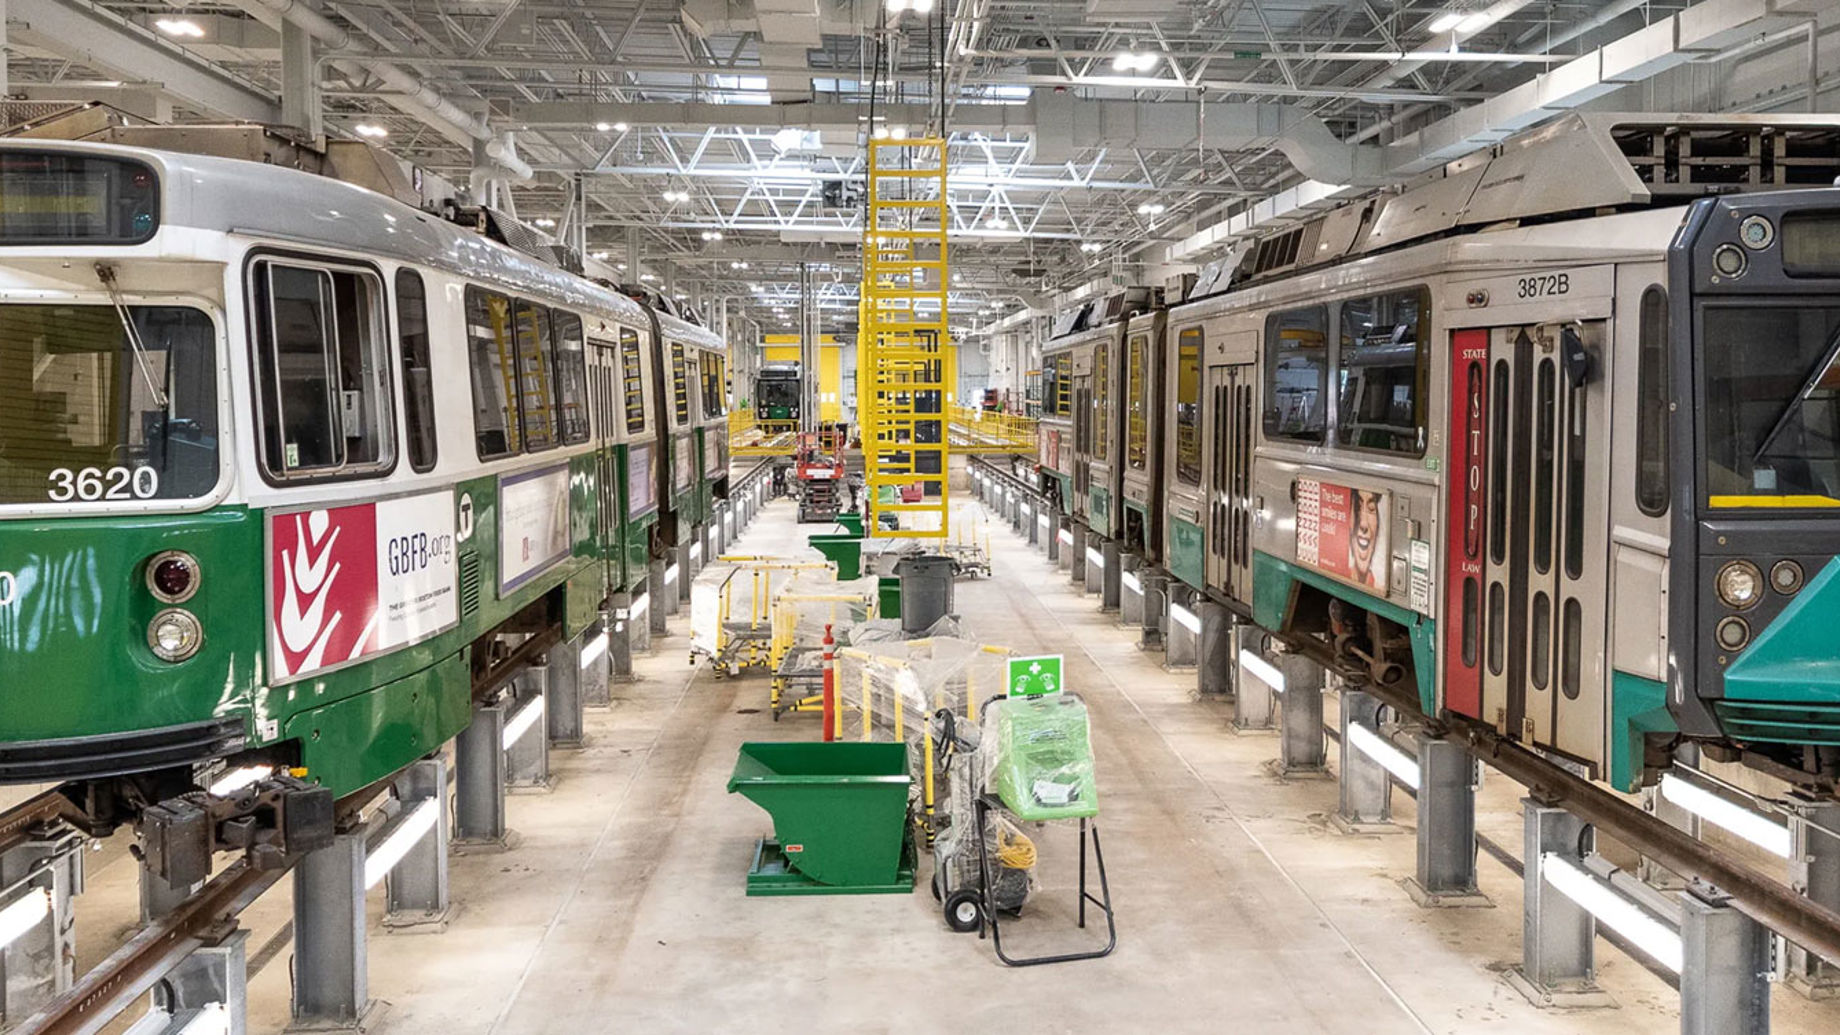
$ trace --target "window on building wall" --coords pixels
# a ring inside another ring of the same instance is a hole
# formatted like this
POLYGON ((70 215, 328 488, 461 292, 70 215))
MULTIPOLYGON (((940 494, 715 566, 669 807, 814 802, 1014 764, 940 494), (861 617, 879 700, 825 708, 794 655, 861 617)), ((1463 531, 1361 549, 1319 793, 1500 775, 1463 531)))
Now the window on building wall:
POLYGON ((252 279, 266 470, 276 478, 337 476, 387 469, 393 461, 394 434, 381 285, 370 273, 332 266, 262 261, 253 266, 252 279))
POLYGON ((1425 452, 1427 429, 1426 387, 1429 374, 1429 353, 1420 327, 1429 307, 1429 292, 1422 287, 1346 300, 1341 303, 1337 372, 1339 391, 1336 438, 1341 445, 1418 456, 1425 452))
POLYGON ((1327 350, 1328 311, 1326 306, 1312 306, 1273 314, 1267 321, 1263 426, 1267 437, 1317 443, 1324 442, 1327 420, 1328 355, 1327 350))

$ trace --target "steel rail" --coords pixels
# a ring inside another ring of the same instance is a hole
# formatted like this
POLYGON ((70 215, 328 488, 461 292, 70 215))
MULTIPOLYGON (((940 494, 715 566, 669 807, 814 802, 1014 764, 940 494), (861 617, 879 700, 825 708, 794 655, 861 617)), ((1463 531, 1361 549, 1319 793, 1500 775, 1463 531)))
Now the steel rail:
POLYGON ((0 815, 0 855, 32 838, 37 827, 78 814, 77 808, 60 790, 54 788, 29 799, 0 815))

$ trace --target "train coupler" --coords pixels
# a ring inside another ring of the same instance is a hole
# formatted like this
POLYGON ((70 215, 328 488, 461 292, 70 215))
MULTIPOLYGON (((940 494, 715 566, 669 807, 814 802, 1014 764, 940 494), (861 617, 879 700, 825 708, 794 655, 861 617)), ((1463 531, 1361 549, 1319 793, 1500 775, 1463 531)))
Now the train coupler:
POLYGON ((220 797, 202 790, 165 800, 143 812, 140 822, 139 855, 148 869, 175 887, 195 884, 210 877, 213 855, 219 851, 242 851, 257 869, 284 869, 293 859, 331 843, 334 831, 334 799, 331 790, 281 771, 220 797))

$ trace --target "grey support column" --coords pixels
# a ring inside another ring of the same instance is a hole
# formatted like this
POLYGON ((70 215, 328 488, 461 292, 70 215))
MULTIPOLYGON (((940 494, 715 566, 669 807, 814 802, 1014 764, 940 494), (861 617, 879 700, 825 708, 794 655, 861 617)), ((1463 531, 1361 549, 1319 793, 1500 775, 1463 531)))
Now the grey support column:
POLYGON ((1124 627, 1141 628, 1143 622, 1144 592, 1141 575, 1141 556, 1134 553, 1121 555, 1119 575, 1119 624, 1124 627))
POLYGON ((676 578, 678 597, 681 602, 688 602, 690 598, 690 586, 697 570, 692 558, 692 543, 686 540, 673 549, 674 565, 677 571, 676 578))
POLYGON ((667 581, 667 561, 656 559, 649 562, 648 568, 647 587, 652 591, 651 632, 655 637, 664 635, 668 632, 666 623, 668 616, 676 613, 679 602, 674 578, 667 581))
POLYGON ((609 617, 604 613, 602 619, 588 629, 576 643, 552 651, 551 665, 562 666, 573 664, 578 672, 580 698, 583 708, 611 706, 609 649, 613 638, 607 631, 609 617))
POLYGON ((1543 856, 1550 853, 1577 860, 1584 823, 1570 812, 1523 798, 1524 826, 1523 959, 1520 968, 1509 972, 1509 979, 1534 1005, 1577 1007, 1614 1005, 1612 999, 1596 985, 1594 961, 1595 920, 1592 915, 1545 880, 1543 856))
POLYGON ((630 591, 621 590, 612 595, 610 609, 603 622, 607 632, 606 661, 609 679, 613 682, 629 683, 635 680, 633 664, 635 620, 632 613, 634 597, 630 591))
POLYGON ((545 718, 548 702, 543 692, 547 687, 547 666, 534 666, 516 678, 516 686, 518 690, 506 720, 504 751, 506 756, 507 786, 512 791, 548 791, 550 786, 549 742, 545 732, 545 718))
POLYGON ((1392 780, 1387 770, 1355 745, 1350 729, 1357 726, 1378 737, 1380 701, 1370 694, 1344 687, 1340 693, 1339 796, 1336 825, 1346 832, 1363 832, 1375 827, 1394 829, 1391 825, 1392 780))
POLYGON ((1027 541, 1032 546, 1037 546, 1041 543, 1044 520, 1044 515, 1039 506, 1033 503, 1025 503, 1023 507, 1023 517, 1026 528, 1027 541))
POLYGON ((438 754, 412 764, 394 779, 394 794, 401 803, 405 819, 422 809, 432 809, 433 826, 414 843, 385 877, 387 911, 381 923, 391 931, 436 933, 445 930, 451 915, 449 888, 448 843, 451 834, 447 798, 447 762, 444 755, 438 754))
POLYGON ((1326 771, 1326 750, 1323 732, 1323 705, 1324 671, 1315 661, 1289 651, 1278 654, 1277 666, 1283 677, 1283 692, 1280 707, 1281 744, 1279 766, 1284 775, 1298 775, 1326 771))
POLYGON ((1103 592, 1106 568, 1106 558, 1104 550, 1104 538, 1095 533, 1088 531, 1084 538, 1084 564, 1083 593, 1101 593, 1101 605, 1103 606, 1103 592))
POLYGON ((1087 533, 1083 526, 1069 523, 1070 539, 1064 543, 1064 557, 1068 560, 1066 565, 1072 584, 1084 591, 1087 585, 1087 551, 1089 547, 1087 533))
POLYGON ((143 864, 139 868, 140 917, 143 924, 166 916, 183 903, 200 888, 203 884, 173 885, 143 864))
POLYGON ((1460 742, 1420 732, 1416 737, 1416 756, 1419 768, 1419 787, 1417 793, 1417 865, 1415 877, 1406 883, 1407 890, 1420 906, 1488 906, 1491 902, 1478 891, 1476 872, 1477 846, 1475 820, 1476 761, 1460 742))
POLYGON ((1274 727, 1277 697, 1283 690, 1273 682, 1282 680, 1282 674, 1263 652, 1263 631, 1249 623, 1236 623, 1232 630, 1232 651, 1237 678, 1233 725, 1239 732, 1268 731, 1274 727))
MULTIPOLYGON (((1702 822, 1700 817, 1661 795, 1660 788, 1657 784, 1641 789, 1641 807, 1659 819, 1696 840, 1700 839, 1702 822)), ((1653 887, 1665 890, 1680 890, 1686 886, 1682 877, 1647 856, 1640 856, 1636 872, 1639 878, 1653 887)), ((1699 765, 1699 750, 1696 744, 1686 744, 1676 749, 1673 755, 1674 759, 1688 768, 1697 769, 1699 765)))
POLYGON ((653 622, 656 617, 653 610, 651 588, 654 584, 648 579, 640 582, 633 592, 631 611, 631 624, 630 637, 631 651, 636 655, 650 652, 653 631, 653 622))
POLYGON ((1205 695, 1228 695, 1234 692, 1234 674, 1237 669, 1233 648, 1233 627, 1235 622, 1231 611, 1223 605, 1203 598, 1198 605, 1201 627, 1197 647, 1198 690, 1205 695))
POLYGON ((454 839, 456 844, 493 847, 504 847, 508 833, 505 802, 506 770, 503 740, 507 710, 501 705, 475 706, 472 723, 456 737, 456 769, 454 839))
MULTIPOLYGON (((1788 876, 1791 886, 1808 898, 1831 909, 1840 909, 1840 803, 1810 800, 1792 802, 1789 821, 1791 848, 1788 876)), ((1794 945, 1788 944, 1788 985, 1812 999, 1840 998, 1840 969, 1794 945)))
POLYGON ((1771 934, 1758 923, 1732 906, 1729 897, 1697 885, 1679 894, 1681 905, 1682 969, 1680 979, 1682 1035, 1767 1035, 1770 1029, 1771 934))
POLYGON ((1080 552, 1075 546, 1078 537, 1072 523, 1066 516, 1055 513, 1056 529, 1054 539, 1049 552, 1051 558, 1062 571, 1072 572, 1075 556, 1080 552))
POLYGON ((602 630, 604 620, 585 631, 574 640, 559 644, 548 651, 545 718, 546 734, 552 748, 578 749, 583 743, 585 692, 589 671, 599 669, 599 660, 593 656, 603 649, 595 646, 607 633, 602 630))
POLYGON ((1166 633, 1165 669, 1172 671, 1187 671, 1195 667, 1199 654, 1199 642, 1202 626, 1195 594, 1191 588, 1171 582, 1169 586, 1169 596, 1166 633))
POLYGON ((365 839, 361 830, 350 830, 336 834, 331 845, 308 854, 296 865, 293 875, 295 956, 291 1030, 357 1028, 372 1006, 368 991, 365 903, 365 839))
POLYGON ((1144 595, 1142 621, 1138 647, 1143 650, 1163 650, 1166 643, 1170 578, 1166 573, 1156 570, 1142 570, 1139 576, 1144 595))
POLYGON ((61 825, 34 832, 31 837, 0 856, 0 908, 12 907, 30 897, 37 897, 46 915, 0 950, 0 1028, 20 1022, 73 984, 75 958, 73 897, 83 889, 82 854, 86 839, 75 830, 61 825))
POLYGON ((1114 612, 1120 609, 1121 583, 1121 544, 1118 540, 1109 538, 1102 541, 1100 548, 1102 562, 1100 588, 1101 612, 1114 612))
POLYGON ((154 1009, 165 1016, 166 1024, 163 1029, 148 1028, 145 1018, 130 1030, 135 1033, 156 1031, 180 1035, 208 1016, 222 1017, 222 1024, 204 1029, 228 1031, 228 1035, 247 1035, 247 930, 234 927, 212 943, 194 950, 155 985, 152 993, 154 1009))

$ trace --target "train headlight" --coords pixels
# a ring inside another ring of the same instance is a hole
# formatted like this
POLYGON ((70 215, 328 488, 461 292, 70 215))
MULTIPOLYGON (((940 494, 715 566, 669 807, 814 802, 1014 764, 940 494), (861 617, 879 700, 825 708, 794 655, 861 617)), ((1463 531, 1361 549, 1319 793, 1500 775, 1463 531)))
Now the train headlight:
POLYGON ((1728 563, 1718 571, 1716 583, 1718 595, 1727 606, 1737 610, 1745 610, 1755 605, 1761 597, 1763 589, 1763 576, 1757 566, 1749 561, 1740 560, 1728 563))
POLYGON ((196 654, 202 645, 204 636, 201 625, 195 616, 181 608, 169 608, 158 613, 149 624, 147 638, 149 647, 156 656, 168 662, 180 662, 196 654))
POLYGON ((150 559, 146 568, 146 582, 149 592, 162 602, 172 604, 183 603, 197 593, 200 580, 200 570, 197 560, 189 554, 181 551, 164 551, 150 559))
POLYGON ((1719 623, 1715 630, 1715 636, 1720 648, 1727 652, 1736 652, 1745 646, 1750 638, 1750 628, 1743 618, 1735 616, 1728 616, 1719 623))
POLYGON ((1773 588, 1778 592, 1786 596, 1795 594, 1802 587, 1804 580, 1804 571, 1796 561, 1786 559, 1777 562, 1770 570, 1770 581, 1773 588))
POLYGON ((1752 215, 1743 220, 1740 226, 1740 239, 1745 246, 1753 250, 1760 250, 1768 247, 1775 241, 1775 228, 1768 218, 1761 215, 1752 215))

